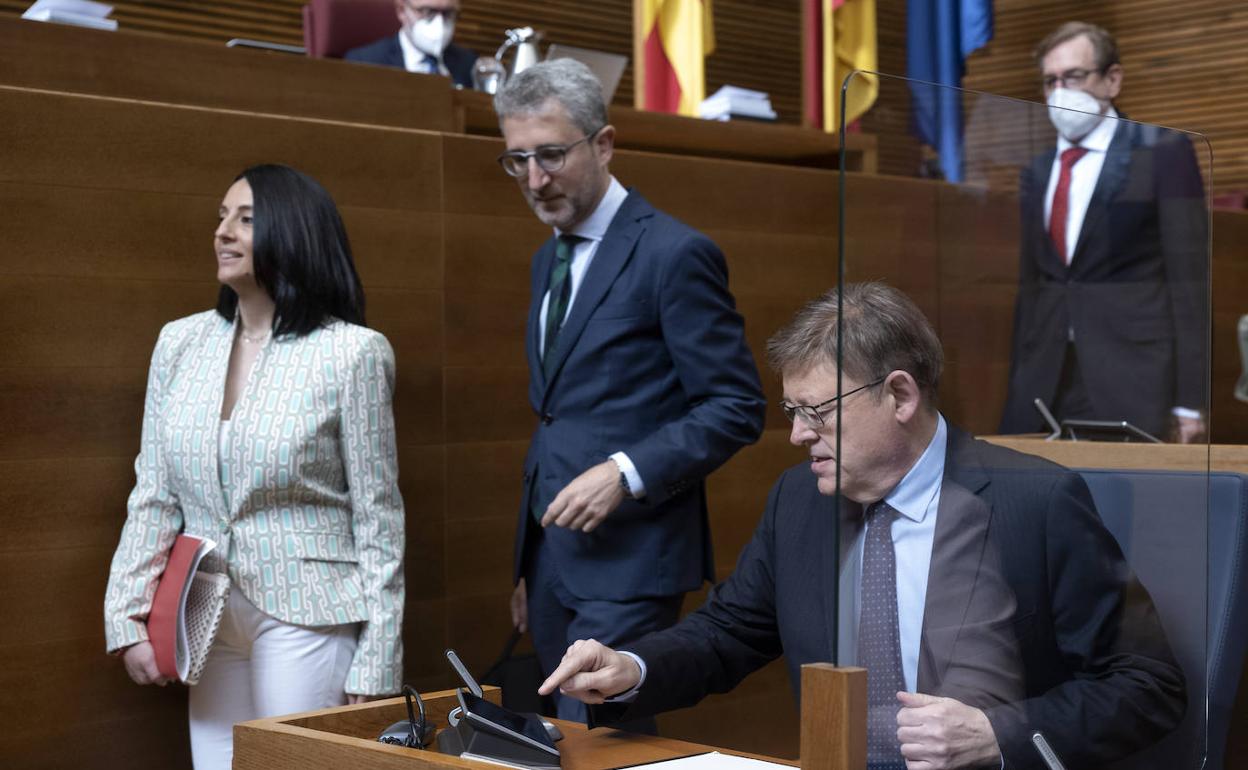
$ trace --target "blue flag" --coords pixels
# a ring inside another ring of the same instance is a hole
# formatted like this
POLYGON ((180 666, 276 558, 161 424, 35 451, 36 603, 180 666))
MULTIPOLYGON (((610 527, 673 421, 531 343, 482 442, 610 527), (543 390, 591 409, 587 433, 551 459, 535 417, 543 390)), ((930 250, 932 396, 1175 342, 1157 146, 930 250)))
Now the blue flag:
POLYGON ((962 93, 956 89, 961 87, 966 57, 989 42, 993 33, 992 0, 909 0, 907 11, 907 75, 910 79, 939 85, 911 83, 913 110, 913 132, 925 143, 936 149, 945 180, 956 182, 963 179, 962 114, 962 93))

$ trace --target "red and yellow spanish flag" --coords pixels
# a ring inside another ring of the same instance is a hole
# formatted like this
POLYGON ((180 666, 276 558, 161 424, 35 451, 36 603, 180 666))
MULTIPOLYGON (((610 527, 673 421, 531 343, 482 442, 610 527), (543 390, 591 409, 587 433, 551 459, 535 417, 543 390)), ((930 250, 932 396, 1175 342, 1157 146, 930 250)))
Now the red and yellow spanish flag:
MULTIPOLYGON (((877 68, 877 41, 875 0, 803 0, 803 124, 831 132, 839 130, 841 118, 840 111, 842 86, 848 74, 856 70, 875 72, 877 68)), ((878 96, 878 78, 873 75, 856 75, 846 94, 846 124, 853 122, 870 108, 878 96)))
POLYGON ((704 58, 714 50, 711 0, 634 0, 635 107, 641 109, 697 116, 700 103, 705 97, 704 58))

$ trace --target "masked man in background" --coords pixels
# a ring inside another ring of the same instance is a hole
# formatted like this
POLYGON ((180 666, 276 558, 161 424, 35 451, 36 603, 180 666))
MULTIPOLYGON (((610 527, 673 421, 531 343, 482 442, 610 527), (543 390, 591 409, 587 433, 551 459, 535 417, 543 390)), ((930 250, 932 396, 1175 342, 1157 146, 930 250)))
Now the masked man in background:
POLYGON ((350 50, 344 56, 345 60, 402 68, 410 72, 450 76, 459 87, 472 88, 472 71, 477 55, 471 50, 451 42, 460 8, 459 0, 395 0, 395 9, 401 28, 398 33, 350 50))
POLYGON ((1003 434, 1047 430, 1033 401, 1042 400, 1058 419, 1126 420, 1155 436, 1190 442, 1204 438, 1208 360, 1208 218, 1202 179, 1190 139, 1178 132, 1130 122, 1114 108, 1125 77, 1114 38, 1102 27, 1071 21, 1054 31, 1036 49, 1050 120, 1058 132, 1056 147, 1036 157, 1022 172, 1020 186, 1021 224, 1020 269, 1007 402, 1000 427, 1003 434))

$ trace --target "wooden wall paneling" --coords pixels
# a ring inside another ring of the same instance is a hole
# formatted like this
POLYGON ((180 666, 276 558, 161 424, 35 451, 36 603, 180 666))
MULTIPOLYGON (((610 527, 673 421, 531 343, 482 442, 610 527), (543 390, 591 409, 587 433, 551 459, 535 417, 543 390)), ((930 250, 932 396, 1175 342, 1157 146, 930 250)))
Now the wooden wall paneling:
MULTIPOLYGON (((746 0, 719 0, 715 4, 717 47, 706 63, 708 95, 725 83, 768 91, 781 122, 796 123, 800 121, 800 13, 798 4, 779 0, 752 3, 746 0)), ((632 0, 610 0, 589 4, 568 0, 554 0, 539 4, 517 0, 476 0, 464 4, 463 14, 457 25, 456 41, 483 55, 492 55, 502 42, 504 29, 531 25, 545 33, 545 40, 622 54, 632 59, 632 0)), ((151 0, 147 2, 115 2, 113 16, 123 30, 147 32, 219 44, 237 36, 302 46, 301 0, 204 4, 190 0, 151 0)), ((628 66, 613 100, 617 105, 633 105, 633 66, 628 66)), ((23 0, 0 0, 0 13, 16 17, 30 5, 23 0)))
POLYGON ((451 88, 444 78, 410 74, 399 70, 230 47, 215 43, 148 34, 112 33, 0 16, 0 82, 7 85, 275 114, 444 131, 451 129, 451 88))
POLYGON ((212 306, 216 293, 209 247, 217 202, 238 169, 260 160, 285 160, 319 178, 341 204, 355 241, 371 317, 399 352, 396 413, 400 426, 400 474, 409 512, 408 618, 409 679, 428 685, 444 668, 435 662, 447 638, 444 553, 443 342, 441 207, 441 137, 429 133, 397 131, 4 88, 0 95, 10 119, 0 127, 0 145, 10 149, 0 173, 0 198, 11 214, 12 246, 0 268, 0 301, 13 345, 0 372, 0 477, 5 477, 4 608, 0 647, 8 664, 0 675, 0 714, 10 729, 0 751, 20 767, 60 766, 68 748, 90 739, 93 766, 165 767, 186 765, 185 719, 177 689, 138 688, 129 682, 119 664, 104 657, 100 601, 111 553, 117 542, 133 472, 147 364, 157 331, 167 320, 212 306), (66 698, 77 710, 65 716, 66 698))
POLYGON ((1213 313, 1211 399, 1210 403, 1212 440, 1216 443, 1248 443, 1248 404, 1234 398, 1235 386, 1245 369, 1239 342, 1238 327, 1239 318, 1248 312, 1248 262, 1245 258, 1244 244, 1248 242, 1248 213, 1214 210, 1212 228, 1213 275, 1212 296, 1213 313))
POLYGON ((844 231, 846 275, 849 281, 882 280, 907 293, 933 322, 937 323, 940 296, 938 279, 939 245, 937 227, 937 204, 940 184, 919 180, 903 186, 898 180, 882 176, 862 175, 849 178, 846 185, 844 231))
POLYGON ((205 108, 149 104, 114 98, 47 93, 0 86, 0 97, 13 117, 2 126, 9 151, 0 181, 44 183, 51 179, 64 186, 203 195, 227 185, 237 172, 256 162, 290 162, 321 181, 342 205, 435 212, 440 203, 438 135, 420 132, 228 113, 213 121, 214 111, 205 108))
MULTIPOLYGON (((302 0, 232 0, 228 2, 205 3, 194 0, 152 0, 132 2, 110 2, 114 9, 110 17, 117 21, 121 29, 150 32, 180 37, 224 43, 229 39, 241 37, 302 46, 302 0)), ((0 12, 19 16, 31 5, 23 0, 0 0, 0 12)))
MULTIPOLYGON (((1207 132, 1213 140, 1219 171, 1214 188, 1217 193, 1248 188, 1248 130, 1243 119, 1244 101, 1234 96, 1245 91, 1248 75, 1234 65, 1248 26, 1248 11, 1227 0, 1199 0, 1179 6, 1160 0, 1115 0, 1090 6, 1070 0, 1003 0, 995 5, 995 36, 988 46, 968 59, 965 88, 1035 101, 1041 98, 1030 50, 1062 20, 1080 18, 1107 26, 1118 34, 1128 78, 1119 105, 1133 118, 1207 132)), ((800 12, 796 2, 721 0, 715 4, 718 49, 707 60, 707 93, 728 82, 769 92, 782 122, 800 123, 800 12)), ((588 5, 570 0, 558 0, 538 5, 517 0, 475 0, 465 6, 455 39, 485 55, 493 52, 501 42, 504 28, 531 24, 545 31, 549 40, 632 55, 631 0, 612 0, 588 5)), ((300 43, 301 37, 300 0, 219 3, 209 6, 187 0, 115 3, 122 28, 219 43, 236 36, 300 43)), ((881 171, 906 176, 918 175, 922 155, 909 130, 909 97, 903 88, 887 88, 862 122, 863 130, 880 138, 881 171)), ((879 71, 902 76, 905 72, 906 29, 904 0, 882 0, 876 5, 879 71)), ((633 73, 630 65, 616 94, 616 105, 633 104, 633 73)), ((23 0, 0 0, 0 12, 14 17, 29 5, 23 0)))
POLYGON ((25 642, 0 648, 7 669, 5 685, 13 693, 0 700, 0 715, 7 727, 0 737, 0 755, 6 766, 35 770, 62 768, 67 766, 163 770, 174 767, 191 767, 185 713, 186 693, 184 688, 139 688, 129 681, 121 665, 103 658, 101 631, 99 639, 25 642))
POLYGON ((995 433, 1005 400, 1011 345, 1012 319, 1018 279, 1019 209, 1015 193, 964 186, 940 185, 936 202, 940 308, 936 323, 945 353, 941 408, 950 420, 972 433, 995 433))
MULTIPOLYGON (((710 121, 613 105, 610 110, 609 121, 616 128, 615 149, 638 150, 680 155, 774 163, 825 169, 840 169, 840 137, 792 125, 763 123, 752 121, 710 121)), ((489 95, 472 91, 456 91, 453 96, 457 131, 474 135, 500 137, 498 119, 489 95)), ((860 133, 846 135, 847 166, 848 170, 873 172, 878 161, 876 136, 860 133)))
POLYGON ((1248 189, 1248 129, 1243 118, 1246 108, 1243 68, 1235 65, 1242 57, 1243 42, 1248 32, 1248 8, 1228 0, 1198 0, 1180 5, 1167 4, 1161 0, 1118 0, 1090 5, 1069 0, 1001 0, 994 5, 996 36, 986 49, 968 60, 965 87, 1033 101, 1042 100, 1038 72, 1031 56, 1035 44, 1064 21, 1078 19, 1106 26, 1118 39, 1125 75, 1119 110, 1134 119, 1207 133, 1214 147, 1214 193, 1248 189))
POLYGON ((710 695, 695 707, 662 714, 657 718, 660 734, 694 742, 704 740, 710 745, 792 760, 798 759, 800 718, 788 677, 784 659, 780 658, 749 676, 729 694, 710 695))

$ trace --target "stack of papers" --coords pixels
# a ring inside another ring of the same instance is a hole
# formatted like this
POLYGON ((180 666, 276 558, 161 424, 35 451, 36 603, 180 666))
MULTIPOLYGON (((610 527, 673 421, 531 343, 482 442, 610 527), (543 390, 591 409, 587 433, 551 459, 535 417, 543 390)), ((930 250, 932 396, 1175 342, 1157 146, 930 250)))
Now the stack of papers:
POLYGON ((68 24, 111 31, 115 31, 118 25, 116 20, 107 18, 113 10, 112 5, 86 0, 38 0, 22 15, 22 19, 68 24))
POLYGON ((793 766, 746 757, 720 753, 716 751, 707 753, 688 756, 646 764, 630 766, 629 770, 798 770, 793 766))
POLYGON ((725 85, 714 94, 703 101, 700 106, 700 116, 705 119, 724 121, 734 118, 747 118, 759 120, 775 120, 778 114, 772 109, 768 93, 725 85))

